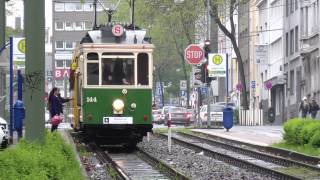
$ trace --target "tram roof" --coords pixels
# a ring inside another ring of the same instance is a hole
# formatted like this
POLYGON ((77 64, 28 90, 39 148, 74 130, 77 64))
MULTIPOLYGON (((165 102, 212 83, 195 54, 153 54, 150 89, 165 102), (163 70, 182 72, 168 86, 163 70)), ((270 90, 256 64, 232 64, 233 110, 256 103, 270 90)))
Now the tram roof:
POLYGON ((122 36, 118 37, 117 37, 112 33, 112 29, 114 25, 103 25, 105 26, 101 26, 96 30, 94 30, 88 31, 81 41, 80 44, 94 43, 97 44, 150 44, 150 42, 151 38, 147 37, 146 36, 146 30, 144 30, 137 28, 133 28, 130 26, 124 26, 124 32, 122 36))

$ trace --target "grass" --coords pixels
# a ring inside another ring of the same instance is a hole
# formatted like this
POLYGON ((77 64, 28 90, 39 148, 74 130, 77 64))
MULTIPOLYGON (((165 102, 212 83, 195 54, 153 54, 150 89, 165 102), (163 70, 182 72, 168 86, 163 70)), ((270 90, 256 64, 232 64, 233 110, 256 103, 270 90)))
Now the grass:
POLYGON ((271 145, 274 147, 276 147, 290 150, 298 152, 304 154, 312 156, 320 157, 320 148, 316 148, 308 144, 304 145, 289 144, 285 142, 280 142, 282 143, 278 143, 271 145))
MULTIPOLYGON (((172 128, 171 131, 174 132, 179 132, 183 133, 190 134, 192 133, 191 128, 172 128)), ((165 128, 157 128, 153 130, 155 134, 156 133, 160 134, 162 133, 166 133, 168 132, 168 128, 167 127, 165 128)))
POLYGON ((17 147, 7 149, 1 153, 0 160, 0 180, 4 179, 8 180, 25 179, 62 179, 67 180, 78 179, 80 180, 85 178, 82 175, 79 163, 76 159, 76 156, 69 144, 65 143, 64 139, 57 133, 52 133, 46 132, 45 142, 44 144, 34 143, 27 142, 24 138, 15 146, 17 147))
POLYGON ((316 171, 313 171, 305 168, 297 167, 289 167, 285 168, 275 168, 275 169, 284 173, 287 174, 304 179, 318 179, 319 176, 320 178, 320 172, 316 171))

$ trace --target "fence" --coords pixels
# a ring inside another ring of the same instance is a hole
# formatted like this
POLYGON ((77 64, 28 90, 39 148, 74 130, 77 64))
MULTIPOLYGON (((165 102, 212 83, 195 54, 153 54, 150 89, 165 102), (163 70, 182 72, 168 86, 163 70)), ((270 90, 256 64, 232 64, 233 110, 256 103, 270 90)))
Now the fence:
POLYGON ((263 124, 263 110, 261 109, 251 109, 247 110, 239 110, 239 125, 246 126, 262 126, 263 124))

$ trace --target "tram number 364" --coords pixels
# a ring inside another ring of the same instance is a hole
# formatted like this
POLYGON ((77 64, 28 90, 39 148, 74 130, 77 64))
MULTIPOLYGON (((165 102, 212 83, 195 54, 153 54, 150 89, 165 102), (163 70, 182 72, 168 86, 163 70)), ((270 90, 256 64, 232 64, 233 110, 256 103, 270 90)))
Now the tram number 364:
POLYGON ((97 102, 97 98, 95 97, 87 97, 86 100, 87 103, 96 103, 97 102))

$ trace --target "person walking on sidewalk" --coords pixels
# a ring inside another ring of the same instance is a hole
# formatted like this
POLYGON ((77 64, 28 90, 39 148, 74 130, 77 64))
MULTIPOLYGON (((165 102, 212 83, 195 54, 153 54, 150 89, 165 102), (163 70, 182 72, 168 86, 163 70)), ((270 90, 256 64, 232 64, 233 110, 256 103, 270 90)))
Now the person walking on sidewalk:
MULTIPOLYGON (((49 110, 50 114, 50 119, 52 120, 53 117, 57 115, 60 116, 60 111, 59 106, 60 108, 60 102, 58 96, 58 88, 54 87, 49 94, 48 101, 49 110)), ((51 128, 51 132, 55 131, 56 129, 57 131, 58 125, 54 125, 52 124, 51 128)))
POLYGON ((310 105, 307 99, 307 97, 304 97, 299 106, 299 112, 301 111, 302 118, 306 118, 306 117, 310 110, 310 105))
POLYGON ((319 111, 319 106, 315 100, 316 99, 312 99, 312 102, 310 104, 310 113, 312 118, 315 119, 318 111, 319 111))

